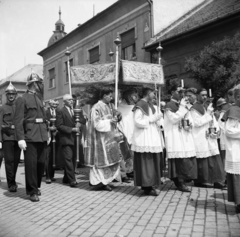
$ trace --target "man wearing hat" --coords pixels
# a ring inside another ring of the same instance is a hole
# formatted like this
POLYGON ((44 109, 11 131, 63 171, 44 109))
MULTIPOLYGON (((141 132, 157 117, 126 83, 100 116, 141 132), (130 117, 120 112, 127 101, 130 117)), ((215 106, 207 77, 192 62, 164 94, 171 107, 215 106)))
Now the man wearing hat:
POLYGON ((19 147, 24 151, 25 167, 26 189, 26 193, 30 196, 30 200, 34 202, 39 201, 39 197, 41 193, 39 189, 41 185, 41 182, 44 169, 44 164, 46 153, 46 148, 48 139, 49 139, 47 126, 46 121, 46 116, 44 108, 42 99, 43 93, 43 81, 37 74, 32 72, 27 79, 27 91, 20 97, 16 101, 15 125, 18 143, 19 147))
POLYGON ((0 113, 0 142, 2 146, 4 153, 5 165, 7 181, 8 187, 10 192, 16 192, 17 190, 16 178, 16 174, 20 158, 20 149, 18 146, 15 130, 14 121, 15 109, 16 111, 15 100, 17 95, 17 91, 15 87, 11 84, 11 81, 5 91, 7 99, 7 103, 3 105, 1 110, 0 113))

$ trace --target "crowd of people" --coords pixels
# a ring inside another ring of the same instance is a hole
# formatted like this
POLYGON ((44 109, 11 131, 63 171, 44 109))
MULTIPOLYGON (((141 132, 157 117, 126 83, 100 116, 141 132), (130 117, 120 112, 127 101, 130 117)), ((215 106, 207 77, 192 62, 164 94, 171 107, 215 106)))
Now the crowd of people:
POLYGON ((0 108, 0 147, 3 151, 0 155, 4 158, 8 188, 10 192, 17 192, 16 173, 22 150, 24 154, 26 185, 26 192, 34 203, 39 201, 41 183, 44 172, 46 176, 45 182, 49 184, 55 181, 54 174, 57 156, 61 156, 64 162, 64 174, 62 182, 73 188, 79 186, 76 177, 78 162, 90 167, 89 184, 93 189, 112 190, 110 182, 130 182, 134 178, 134 185, 141 187, 145 195, 159 196, 161 181, 166 168, 168 169, 168 178, 173 181, 177 189, 182 192, 192 192, 188 182, 199 188, 210 188, 225 189, 227 183, 228 200, 235 202, 237 212, 240 212, 240 160, 239 156, 240 148, 240 90, 237 86, 227 92, 226 98, 219 98, 214 108, 206 89, 185 88, 177 88, 172 92, 170 102, 157 104, 156 91, 149 87, 143 87, 141 93, 136 88, 130 87, 122 92, 119 98, 117 110, 113 103, 114 93, 110 87, 101 87, 98 100, 92 107, 88 117, 81 108, 76 119, 74 98, 69 93, 63 96, 63 108, 58 108, 58 101, 50 99, 48 108, 44 108, 43 95, 43 81, 36 73, 31 73, 27 80, 27 91, 21 97, 17 97, 17 89, 10 83, 6 90, 7 103, 0 108), (79 153, 82 158, 79 162, 79 153), (61 153, 57 152, 60 148, 61 153))

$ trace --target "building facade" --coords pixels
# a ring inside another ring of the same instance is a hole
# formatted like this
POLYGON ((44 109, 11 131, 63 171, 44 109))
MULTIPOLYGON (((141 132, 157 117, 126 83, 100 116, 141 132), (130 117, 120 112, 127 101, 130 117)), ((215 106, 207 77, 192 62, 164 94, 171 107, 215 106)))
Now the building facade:
POLYGON ((9 84, 10 81, 17 90, 18 94, 18 96, 20 96, 26 91, 27 87, 26 88, 27 77, 33 72, 37 73, 42 79, 43 77, 43 66, 39 64, 29 64, 27 65, 13 74, 4 79, 3 78, 0 82, 0 105, 2 105, 6 103, 6 100, 5 91, 9 84))
MULTIPOLYGON (((44 97, 47 102, 50 98, 55 98, 61 101, 63 95, 69 92, 69 84, 67 70, 67 62, 68 58, 65 54, 67 46, 71 54, 69 57, 70 66, 86 64, 94 64, 110 62, 116 57, 110 57, 109 52, 115 52, 114 40, 119 36, 121 38, 120 53, 120 58, 128 60, 135 60, 141 62, 150 62, 150 53, 143 49, 144 43, 152 37, 152 22, 151 14, 152 2, 145 0, 122 0, 115 3, 86 22, 68 34, 64 34, 64 25, 61 19, 56 23, 56 28, 49 41, 48 47, 37 54, 43 57, 44 65, 44 97)), ((73 95, 76 88, 73 88, 73 95)))

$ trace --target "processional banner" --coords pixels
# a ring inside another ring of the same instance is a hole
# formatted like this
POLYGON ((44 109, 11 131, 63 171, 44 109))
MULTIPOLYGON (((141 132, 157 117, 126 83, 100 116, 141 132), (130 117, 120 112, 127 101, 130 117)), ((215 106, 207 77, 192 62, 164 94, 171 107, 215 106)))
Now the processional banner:
POLYGON ((106 83, 111 84, 115 82, 115 72, 116 68, 115 63, 109 63, 105 64, 97 64, 95 65, 91 64, 75 66, 71 67, 71 84, 74 85, 86 85, 94 83, 106 83))
POLYGON ((163 85, 164 83, 164 77, 162 65, 156 64, 138 62, 134 61, 130 61, 122 60, 123 76, 123 83, 132 84, 130 83, 139 84, 150 84, 163 85))

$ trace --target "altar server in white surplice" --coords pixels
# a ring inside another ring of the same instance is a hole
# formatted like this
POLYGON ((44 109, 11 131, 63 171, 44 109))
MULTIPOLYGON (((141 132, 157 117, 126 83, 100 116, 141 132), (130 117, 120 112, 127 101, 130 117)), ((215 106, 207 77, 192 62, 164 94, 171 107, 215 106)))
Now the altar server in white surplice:
POLYGON ((131 148, 134 152, 134 182, 135 186, 140 186, 146 195, 151 195, 156 196, 160 193, 156 188, 160 185, 161 179, 160 170, 161 172, 160 162, 162 154, 163 149, 162 144, 160 133, 157 123, 162 117, 162 113, 157 111, 152 104, 152 100, 155 96, 153 90, 149 88, 143 88, 143 98, 137 103, 133 109, 134 117, 134 128, 132 140, 132 144, 131 148))
POLYGON ((197 170, 196 155, 194 143, 191 131, 191 118, 189 115, 188 105, 189 107, 190 105, 187 98, 183 98, 180 103, 180 95, 176 91, 172 97, 171 101, 166 104, 165 110, 164 123, 166 147, 168 162, 169 179, 173 180, 178 190, 185 192, 190 192, 190 189, 185 185, 185 180, 191 180, 197 178, 197 170))
POLYGON ((240 98, 240 89, 235 89, 234 92, 235 101, 235 105, 232 105, 228 111, 224 115, 222 119, 225 123, 225 143, 226 153, 225 170, 227 173, 228 200, 229 202, 235 202, 236 206, 236 212, 240 214, 240 154, 240 98))
POLYGON ((218 125, 213 114, 213 108, 211 103, 206 110, 204 106, 206 102, 207 98, 207 93, 206 89, 200 89, 197 94, 189 91, 188 90, 187 94, 192 97, 190 101, 193 105, 190 110, 193 123, 193 127, 192 132, 194 140, 196 151, 197 160, 198 168, 198 177, 195 181, 195 186, 200 187, 206 187, 206 183, 213 183, 215 188, 222 188, 225 186, 221 183, 223 182, 225 177, 224 173, 223 164, 219 152, 217 141, 217 131, 218 125), (211 127, 216 129, 213 133, 209 133, 209 128, 211 127))

